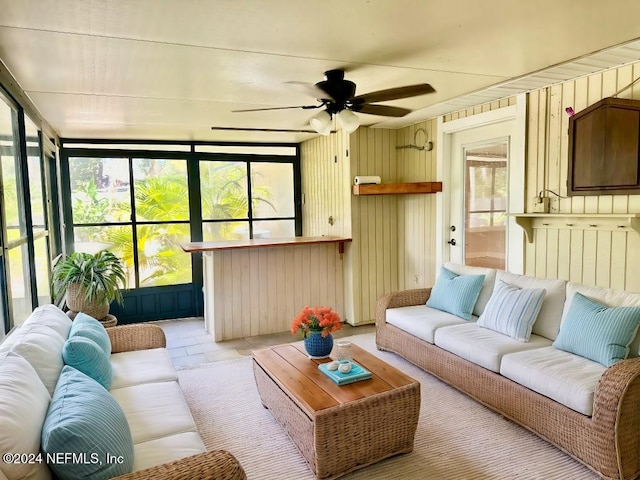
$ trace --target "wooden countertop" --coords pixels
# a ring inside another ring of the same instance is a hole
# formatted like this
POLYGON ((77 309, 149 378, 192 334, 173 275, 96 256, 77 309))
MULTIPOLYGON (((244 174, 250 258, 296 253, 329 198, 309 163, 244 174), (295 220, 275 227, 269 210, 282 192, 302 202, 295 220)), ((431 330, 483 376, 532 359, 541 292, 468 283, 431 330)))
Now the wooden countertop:
POLYGON ((351 238, 332 236, 325 236, 305 237, 272 238, 238 240, 199 242, 191 242, 181 244, 182 249, 186 252, 191 253, 212 251, 238 249, 271 247, 301 245, 334 242, 344 244, 344 242, 352 242, 351 238))

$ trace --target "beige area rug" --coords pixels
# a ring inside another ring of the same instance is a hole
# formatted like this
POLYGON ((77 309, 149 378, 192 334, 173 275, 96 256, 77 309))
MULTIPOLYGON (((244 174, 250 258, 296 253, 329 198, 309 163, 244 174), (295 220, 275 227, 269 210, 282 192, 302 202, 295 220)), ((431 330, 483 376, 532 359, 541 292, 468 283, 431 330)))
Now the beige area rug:
MULTIPOLYGON (((394 354, 376 351, 374 333, 349 337, 352 341, 421 382, 422 404, 413 452, 391 458, 342 477, 351 480, 386 479, 390 480, 421 479, 439 480, 530 479, 586 480, 599 478, 587 468, 533 434, 493 412, 394 354)), ((250 358, 242 358, 179 371, 179 380, 207 449, 224 449, 233 453, 243 466, 250 480, 313 480, 314 476, 292 442, 267 409, 263 408, 255 386, 250 358)))

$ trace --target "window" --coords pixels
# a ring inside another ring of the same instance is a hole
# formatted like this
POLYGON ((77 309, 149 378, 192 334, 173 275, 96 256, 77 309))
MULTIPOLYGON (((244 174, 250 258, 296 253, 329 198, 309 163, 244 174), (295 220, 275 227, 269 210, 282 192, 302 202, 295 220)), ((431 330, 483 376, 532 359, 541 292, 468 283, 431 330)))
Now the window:
POLYGON ((505 269, 507 193, 507 166, 508 144, 505 140, 497 143, 465 149, 466 180, 465 195, 465 240, 466 244, 465 255, 465 263, 469 265, 505 269))
POLYGON ((47 206, 47 193, 44 180, 44 168, 38 128, 29 118, 25 117, 26 148, 27 154, 27 170, 31 211, 31 218, 34 248, 35 271, 38 300, 38 304, 51 303, 50 288, 50 277, 51 269, 47 206))
POLYGON ((188 254, 181 250, 180 244, 190 241, 189 216, 189 202, 186 160, 170 160, 159 158, 130 158, 108 157, 100 158, 70 157, 69 164, 72 210, 74 229, 74 250, 94 253, 103 249, 108 249, 121 258, 127 273, 129 288, 133 288, 175 284, 191 282, 191 262, 188 254))
POLYGON ((72 140, 63 140, 62 165, 65 204, 65 216, 73 227, 65 231, 67 250, 92 252, 107 248, 122 259, 128 276, 128 291, 124 292, 125 304, 119 311, 114 304, 111 311, 126 322, 202 314, 202 257, 183 252, 181 245, 187 242, 294 236, 302 233, 301 216, 299 157, 298 146, 210 145, 188 143, 166 144, 159 142, 152 144, 131 143, 132 151, 126 150, 127 142, 110 144, 106 141, 77 146, 72 140))
POLYGON ((46 187, 40 133, 39 128, 7 97, 0 92, 0 259, 0 310, 2 322, 0 330, 0 338, 13 326, 21 324, 38 304, 51 302, 49 283, 51 265, 48 222, 51 210, 48 206, 49 191, 46 187))
POLYGON ((258 238, 291 237, 296 235, 293 163, 255 162, 226 162, 201 160, 200 165, 201 204, 203 223, 203 237, 204 241, 258 238))
POLYGON ((1 165, 3 217, 4 219, 3 234, 6 256, 4 260, 4 267, 6 276, 10 316, 14 324, 18 324, 25 320, 32 310, 31 283, 27 236, 27 224, 24 203, 25 197, 23 188, 18 137, 18 118, 17 111, 4 102, 0 102, 0 107, 2 148, 1 165))

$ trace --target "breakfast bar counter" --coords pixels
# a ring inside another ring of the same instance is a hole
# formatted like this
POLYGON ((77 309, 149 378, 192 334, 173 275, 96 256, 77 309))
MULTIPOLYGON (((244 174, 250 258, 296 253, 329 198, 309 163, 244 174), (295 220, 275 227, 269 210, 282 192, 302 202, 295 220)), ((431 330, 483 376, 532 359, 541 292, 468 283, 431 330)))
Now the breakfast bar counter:
POLYGON ((288 331, 295 315, 305 306, 330 306, 344 319, 344 287, 343 256, 351 239, 337 236, 317 236, 311 237, 272 238, 184 243, 182 247, 185 252, 203 255, 204 297, 205 328, 213 335, 215 341, 220 341, 288 331))

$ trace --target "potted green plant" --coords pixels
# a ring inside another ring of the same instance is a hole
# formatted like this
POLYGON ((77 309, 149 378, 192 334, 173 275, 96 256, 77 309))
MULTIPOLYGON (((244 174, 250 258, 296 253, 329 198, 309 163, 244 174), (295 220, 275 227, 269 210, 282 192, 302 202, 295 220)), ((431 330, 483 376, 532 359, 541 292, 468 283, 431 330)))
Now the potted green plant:
POLYGON ((74 252, 65 257, 61 255, 56 258, 53 263, 52 280, 52 292, 54 301, 59 304, 64 298, 68 308, 74 312, 83 312, 99 320, 103 320, 108 315, 110 303, 116 301, 119 305, 124 301, 120 288, 126 286, 126 276, 120 259, 110 251, 102 250, 94 254, 79 252, 74 252))

